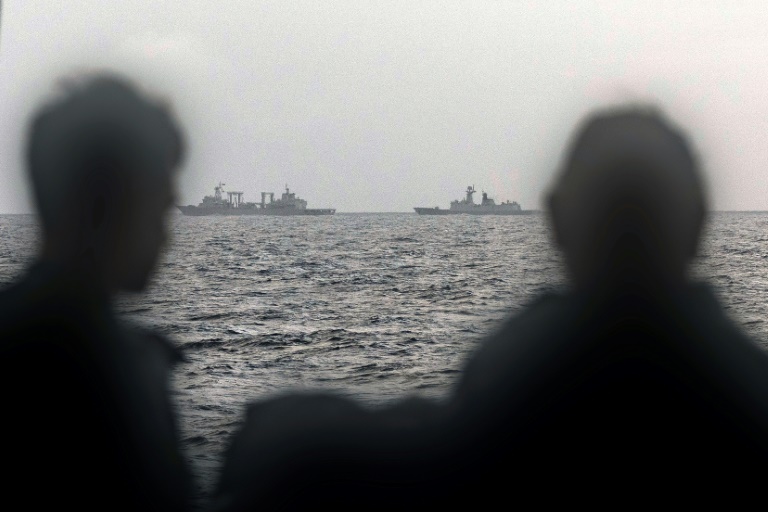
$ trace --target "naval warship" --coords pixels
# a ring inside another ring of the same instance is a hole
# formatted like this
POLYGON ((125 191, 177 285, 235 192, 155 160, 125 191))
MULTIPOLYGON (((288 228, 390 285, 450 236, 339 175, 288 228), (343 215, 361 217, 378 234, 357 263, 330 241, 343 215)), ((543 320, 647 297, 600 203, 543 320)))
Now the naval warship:
POLYGON ((420 215, 448 215, 459 214, 482 215, 523 215, 533 213, 533 210, 523 210, 517 202, 506 201, 498 204, 491 198, 489 198, 486 192, 482 192, 482 203, 476 204, 473 199, 473 195, 476 191, 473 185, 467 187, 465 199, 452 201, 448 210, 437 207, 414 207, 416 213, 420 215))
POLYGON ((332 215, 336 212, 334 208, 314 209, 306 208, 307 204, 306 200, 298 198, 295 193, 291 193, 287 185, 280 199, 274 200, 274 192, 261 192, 261 203, 243 201, 244 192, 224 191, 224 184, 220 182, 214 189, 214 195, 205 196, 199 205, 176 206, 185 215, 197 216, 220 215, 271 215, 290 216, 303 215, 307 216, 332 215), (227 198, 223 198, 223 194, 227 194, 227 198), (265 200, 269 195, 269 201, 265 200))

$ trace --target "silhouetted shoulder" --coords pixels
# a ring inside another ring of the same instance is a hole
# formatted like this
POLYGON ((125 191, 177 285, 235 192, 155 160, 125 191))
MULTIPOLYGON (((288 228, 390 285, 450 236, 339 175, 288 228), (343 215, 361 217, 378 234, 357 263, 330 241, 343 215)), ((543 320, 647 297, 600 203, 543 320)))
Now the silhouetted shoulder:
POLYGON ((177 346, 166 337, 143 327, 130 324, 131 323, 121 322, 121 328, 134 350, 138 352, 138 359, 147 358, 150 360, 154 360, 161 364, 164 368, 169 369, 176 365, 185 361, 184 353, 181 348, 177 346))
POLYGON ((0 293, 0 359, 5 370, 0 377, 0 394, 8 408, 14 412, 15 422, 3 422, 3 437, 17 439, 18 443, 5 452, 6 462, 20 468, 16 489, 36 489, 34 502, 45 508, 54 495, 63 503, 79 503, 82 510, 123 508, 134 509, 187 510, 192 478, 178 449, 177 428, 169 395, 170 370, 181 358, 181 353, 164 337, 120 322, 103 303, 82 292, 87 285, 77 286, 57 272, 38 265, 17 283, 0 293), (39 474, 39 480, 26 478, 31 474, 39 474))
POLYGON ((690 287, 688 293, 675 298, 674 304, 679 307, 680 315, 673 318, 679 327, 678 336, 672 338, 675 349, 686 356, 686 360, 700 373, 722 388, 734 405, 753 411, 764 425, 759 428, 768 428, 768 352, 753 339, 746 335, 733 318, 726 313, 711 286, 705 283, 696 283, 690 287))
POLYGON ((709 364, 708 371, 714 371, 723 364, 744 365, 741 374, 751 367, 764 367, 768 362, 768 354, 753 340, 747 337, 733 320, 724 311, 711 287, 704 283, 696 283, 663 298, 647 297, 640 293, 634 295, 630 289, 623 297, 598 298, 576 294, 552 294, 542 297, 529 305, 526 309, 506 320, 478 349, 469 360, 459 386, 460 394, 470 387, 479 393, 483 389, 498 391, 498 379, 514 379, 537 362, 557 367, 557 362, 580 356, 599 341, 615 336, 619 338, 643 335, 647 344, 643 347, 649 351, 670 349, 679 355, 686 354, 691 364, 709 364), (642 333, 635 330, 643 326, 656 326, 659 330, 642 333), (610 322, 625 322, 613 326, 610 322))
POLYGON ((565 294, 550 293, 534 299, 525 309, 507 319, 486 339, 481 344, 468 360, 453 398, 459 401, 468 399, 479 405, 477 400, 492 399, 502 393, 501 381, 506 381, 505 385, 514 386, 517 379, 522 379, 530 372, 534 371, 534 360, 538 360, 539 364, 545 363, 544 357, 554 351, 559 350, 559 345, 567 343, 568 324, 572 323, 575 316, 578 302, 565 294))
POLYGON ((435 426, 444 410, 436 402, 416 397, 408 398, 386 407, 368 408, 351 399, 327 393, 306 393, 279 396, 251 404, 248 408, 243 426, 232 439, 225 458, 226 462, 218 487, 217 510, 233 511, 288 509, 297 510, 316 505, 350 508, 380 509, 383 505, 394 506, 407 498, 416 503, 423 494, 421 487, 436 476, 425 467, 433 467, 441 433, 435 426))
MULTIPOLYGON (((590 459, 596 467, 609 468, 600 478, 614 478, 619 467, 624 475, 637 473, 641 467, 663 459, 664 465, 656 469, 660 476, 682 471, 691 474, 726 477, 724 467, 751 467, 768 462, 768 354, 745 335, 726 314, 709 286, 696 284, 662 296, 650 297, 626 288, 616 295, 585 297, 573 294, 543 299, 510 320, 482 345, 467 365, 452 408, 464 465, 492 467, 514 459, 535 473, 547 470, 553 479, 568 479, 571 472, 578 472, 579 461, 590 459), (549 468, 550 460, 559 461, 549 468)), ((469 471, 466 477, 482 487, 499 477, 492 471, 469 471)))
MULTIPOLYGON (((278 396, 250 404, 246 410, 244 424, 231 440, 225 455, 226 463, 222 471, 217 490, 216 509, 230 511, 281 508, 281 499, 287 504, 302 499, 300 495, 308 490, 302 488, 311 481, 308 474, 313 463, 329 463, 327 456, 338 450, 340 444, 353 441, 347 436, 369 421, 365 411, 354 402, 344 398, 328 394, 314 393, 278 396)), ((316 478, 320 479, 337 468, 334 463, 316 478)))
POLYGON ((183 353, 163 336, 139 327, 123 325, 124 349, 114 352, 117 360, 112 368, 115 374, 120 376, 118 383, 118 405, 121 405, 126 439, 132 450, 131 458, 137 466, 136 474, 144 475, 145 481, 140 483, 151 493, 157 494, 152 499, 172 510, 184 510, 188 505, 184 499, 191 495, 192 479, 185 460, 179 448, 178 426, 171 400, 171 373, 175 365, 184 360, 183 353))

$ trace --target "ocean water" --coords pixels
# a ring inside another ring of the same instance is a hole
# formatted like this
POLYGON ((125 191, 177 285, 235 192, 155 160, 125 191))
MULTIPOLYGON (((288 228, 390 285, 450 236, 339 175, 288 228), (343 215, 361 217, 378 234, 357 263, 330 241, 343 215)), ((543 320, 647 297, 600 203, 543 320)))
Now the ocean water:
MULTIPOLYGON (((351 396, 374 408, 413 393, 438 399, 448 394, 460 375, 463 362, 503 318, 515 313, 540 294, 566 285, 562 257, 553 247, 546 216, 496 217, 455 216, 424 217, 413 214, 338 214, 326 217, 186 217, 176 213, 170 220, 171 242, 149 289, 144 294, 120 297, 116 308, 127 317, 165 334, 186 352, 187 360, 176 370, 174 390, 184 445, 199 483, 198 501, 203 505, 210 496, 228 437, 242 421, 243 406, 252 400, 292 390, 323 388, 351 396)), ((712 283, 730 315, 766 349, 768 341, 768 212, 720 212, 711 214, 693 274, 712 283)), ((40 236, 34 215, 0 216, 0 286, 15 279, 34 256, 40 236)))

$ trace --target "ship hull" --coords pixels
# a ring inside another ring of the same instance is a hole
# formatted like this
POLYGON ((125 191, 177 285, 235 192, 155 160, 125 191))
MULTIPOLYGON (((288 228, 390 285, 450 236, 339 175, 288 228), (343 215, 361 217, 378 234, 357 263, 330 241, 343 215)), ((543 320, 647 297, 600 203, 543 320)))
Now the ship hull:
POLYGON ((414 209, 418 215, 529 215, 534 213, 534 210, 516 210, 500 208, 485 208, 479 207, 474 209, 458 210, 453 210, 441 209, 437 207, 432 208, 426 207, 415 207, 414 209))
POLYGON ((192 205, 187 206, 176 206, 184 215, 193 216, 322 216, 335 214, 335 209, 303 209, 281 208, 204 208, 192 205))

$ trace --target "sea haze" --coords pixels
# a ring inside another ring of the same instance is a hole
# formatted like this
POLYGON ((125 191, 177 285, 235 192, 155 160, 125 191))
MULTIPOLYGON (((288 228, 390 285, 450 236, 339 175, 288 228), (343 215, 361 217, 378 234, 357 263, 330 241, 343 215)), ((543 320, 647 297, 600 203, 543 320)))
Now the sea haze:
MULTIPOLYGON (((566 281, 561 257, 553 248, 546 215, 422 217, 414 214, 339 214, 323 217, 186 217, 175 213, 170 219, 171 243, 146 294, 121 297, 116 306, 131 320, 160 331, 183 349, 188 359, 178 369, 174 383, 184 443, 200 482, 200 500, 204 501, 211 491, 229 434, 239 425, 245 403, 287 390, 323 388, 352 396, 373 407, 412 393, 441 399, 459 378, 464 359, 499 322, 541 294, 561 288, 566 281)), ((768 213, 752 212, 712 213, 694 273, 714 284, 731 316, 765 347, 768 334, 768 213)), ((39 235, 35 217, 27 215, 0 215, 0 283, 7 284, 19 275, 34 255, 39 235)))

